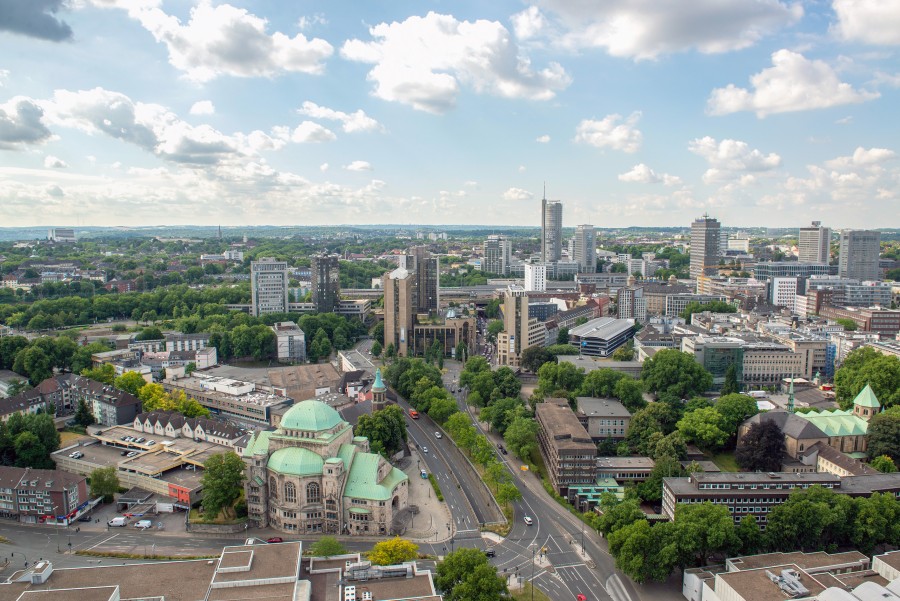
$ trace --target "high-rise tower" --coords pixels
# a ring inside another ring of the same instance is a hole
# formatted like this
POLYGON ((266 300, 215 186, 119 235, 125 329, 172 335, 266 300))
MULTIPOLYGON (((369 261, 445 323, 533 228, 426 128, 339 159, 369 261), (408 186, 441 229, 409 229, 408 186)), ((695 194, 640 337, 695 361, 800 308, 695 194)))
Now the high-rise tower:
POLYGON ((576 226, 574 241, 574 253, 573 260, 579 264, 579 272, 584 273, 592 273, 596 272, 596 232, 594 226, 586 224, 576 226))
POLYGON ((339 303, 340 284, 339 273, 339 256, 324 254, 311 256, 311 272, 312 300, 316 311, 320 313, 327 313, 334 312, 339 303))
POLYGON ((541 263, 557 262, 561 259, 562 253, 562 201, 546 199, 546 194, 542 200, 541 263))
POLYGON ((260 260, 251 262, 251 312, 255 316, 271 313, 288 313, 288 283, 287 263, 273 258, 261 258, 260 260))
POLYGON ((720 243, 720 224, 718 220, 704 216, 693 221, 691 229, 690 266, 690 277, 695 280, 704 275, 714 275, 719 261, 720 243))
POLYGON ((813 221, 810 227, 801 227, 799 231, 798 248, 798 261, 802 263, 828 263, 830 254, 831 229, 826 227, 822 227, 820 221, 813 221))
POLYGON ((507 236, 499 235, 489 235, 483 246, 483 250, 482 271, 492 274, 503 275, 508 275, 511 261, 511 242, 507 236))
POLYGON ((842 230, 840 236, 839 262, 838 275, 843 278, 857 279, 861 281, 872 281, 879 280, 880 232, 873 230, 842 230))

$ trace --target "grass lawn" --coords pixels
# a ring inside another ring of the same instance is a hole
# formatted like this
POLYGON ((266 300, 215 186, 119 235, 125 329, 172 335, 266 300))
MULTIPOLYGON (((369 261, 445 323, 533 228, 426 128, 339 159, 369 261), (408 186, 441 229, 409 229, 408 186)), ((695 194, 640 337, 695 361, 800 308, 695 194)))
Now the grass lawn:
POLYGON ((77 440, 84 437, 85 435, 84 433, 80 433, 68 431, 61 431, 60 434, 60 447, 62 448, 67 446, 77 440))
MULTIPOLYGON (((512 598, 517 601, 530 601, 532 598, 532 587, 531 583, 526 582, 523 588, 515 591, 511 591, 512 598)), ((539 589, 535 588, 533 592, 533 599, 536 601, 550 601, 549 597, 539 589)))
POLYGON ((723 472, 738 472, 740 469, 735 460, 733 452, 724 452, 713 455, 711 459, 723 472))

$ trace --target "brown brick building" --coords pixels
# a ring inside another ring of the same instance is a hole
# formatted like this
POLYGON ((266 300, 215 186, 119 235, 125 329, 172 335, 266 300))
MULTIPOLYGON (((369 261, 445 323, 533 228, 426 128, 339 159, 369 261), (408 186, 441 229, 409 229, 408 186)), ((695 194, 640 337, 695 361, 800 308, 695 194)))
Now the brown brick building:
POLYGON ((88 500, 87 486, 85 477, 58 470, 48 470, 0 466, 0 515, 15 518, 24 523, 69 523, 88 500))
POLYGON ((566 497, 570 486, 591 485, 596 483, 597 468, 596 463, 597 449, 590 436, 565 399, 550 398, 536 406, 536 419, 539 427, 538 436, 540 447, 553 487, 561 496, 566 497))

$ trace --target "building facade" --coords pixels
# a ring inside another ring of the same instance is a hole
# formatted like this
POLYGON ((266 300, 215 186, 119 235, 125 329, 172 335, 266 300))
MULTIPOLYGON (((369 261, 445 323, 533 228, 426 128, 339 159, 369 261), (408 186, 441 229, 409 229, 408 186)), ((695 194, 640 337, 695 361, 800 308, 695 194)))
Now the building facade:
POLYGON ((862 281, 880 280, 879 260, 880 254, 880 232, 873 230, 843 230, 840 234, 840 241, 838 267, 838 276, 857 279, 862 281))
POLYGON ((415 290, 415 279, 410 271, 401 266, 383 276, 382 285, 384 292, 384 348, 388 349, 391 344, 399 356, 409 356, 409 340, 412 334, 414 319, 413 311, 415 290))
POLYGON ((576 226, 574 241, 573 255, 572 259, 579 264, 579 273, 592 273, 596 272, 596 231, 593 225, 585 224, 576 226))
POLYGON ((277 322, 271 327, 275 334, 276 338, 276 347, 278 360, 284 362, 297 362, 304 361, 306 357, 305 333, 299 328, 295 322, 288 321, 286 322, 277 322))
POLYGON ((260 260, 251 262, 251 315, 258 316, 269 313, 287 313, 289 301, 289 282, 286 262, 277 260, 273 258, 261 258, 260 260))
POLYGON ((704 275, 716 275, 720 252, 720 238, 721 230, 719 221, 705 215, 693 222, 691 227, 690 266, 690 277, 695 280, 704 275))
POLYGON ((590 485, 596 483, 596 446, 565 399, 548 398, 542 403, 537 403, 535 415, 538 426, 538 442, 554 490, 563 497, 567 497, 569 486, 590 485))
POLYGON ((561 201, 555 200, 549 200, 544 197, 542 201, 541 238, 541 263, 558 262, 562 256, 562 215, 563 209, 561 201))
POLYGON ((320 313, 329 313, 334 312, 338 305, 340 298, 339 255, 323 254, 311 256, 311 277, 312 299, 315 310, 320 313))
POLYGON ((80 510, 86 508, 89 498, 85 477, 60 470, 49 470, 0 466, 0 516, 16 519, 25 523, 48 523, 67 525, 74 519, 80 510))
POLYGON ((255 527, 270 527, 286 533, 319 533, 372 536, 393 534, 393 520, 408 504, 409 480, 405 473, 394 467, 379 455, 369 452, 368 438, 353 436, 352 428, 332 407, 315 400, 306 400, 295 405, 285 414, 277 430, 256 432, 243 453, 247 475, 245 487, 249 518, 255 527))
POLYGON ((821 226, 821 222, 817 221, 813 221, 811 226, 799 228, 798 251, 798 261, 806 263, 815 263, 828 264, 830 257, 831 228, 821 226))
POLYGON ((483 245, 483 250, 482 271, 487 273, 501 275, 505 276, 509 275, 509 270, 511 263, 511 241, 507 236, 501 235, 489 235, 483 245))
POLYGON ((543 345, 546 341, 546 326, 530 315, 529 310, 529 301, 527 293, 522 287, 510 285, 504 293, 504 299, 501 307, 504 324, 504 330, 498 334, 497 352, 498 362, 502 366, 516 367, 520 365, 521 355, 525 350, 534 346, 543 345))
POLYGON ((524 288, 526 292, 542 292, 546 291, 547 277, 547 265, 543 264, 524 264, 524 288))
POLYGON ((618 319, 610 317, 601 317, 570 329, 569 334, 570 344, 579 348, 581 356, 608 357, 619 347, 627 343, 634 335, 634 321, 627 319, 618 319))

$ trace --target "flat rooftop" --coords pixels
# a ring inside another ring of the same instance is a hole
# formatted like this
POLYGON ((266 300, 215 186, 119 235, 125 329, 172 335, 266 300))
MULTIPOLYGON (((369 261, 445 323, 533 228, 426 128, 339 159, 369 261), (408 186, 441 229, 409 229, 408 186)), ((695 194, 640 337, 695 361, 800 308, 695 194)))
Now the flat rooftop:
MULTIPOLYGON (((746 601, 783 601, 788 598, 778 585, 770 580, 766 573, 768 571, 780 576, 782 570, 791 569, 797 572, 800 582, 810 593, 803 598, 817 596, 827 588, 793 563, 775 566, 769 566, 768 570, 764 569, 751 570, 719 574, 717 579, 725 583, 733 589, 746 601)), ((717 582, 715 588, 719 591, 721 583, 717 582)))
POLYGON ((598 457, 596 461, 598 469, 603 470, 625 470, 629 469, 646 470, 652 470, 655 466, 655 461, 649 457, 625 457, 611 456, 609 457, 598 457))
POLYGON ((611 398, 577 397, 576 401, 579 412, 579 414, 587 417, 626 418, 630 418, 631 414, 619 400, 611 398))
POLYGON ((740 570, 755 569, 790 563, 796 565, 805 570, 815 570, 832 566, 850 564, 869 565, 869 558, 858 551, 853 551, 830 554, 822 551, 806 553, 799 552, 761 554, 750 556, 735 557, 728 560, 731 565, 740 570))
POLYGON ((610 339, 634 327, 634 320, 620 319, 609 317, 602 317, 589 321, 582 325, 569 330, 569 335, 584 338, 593 338, 610 339))
POLYGON ((538 424, 548 432, 548 439, 553 440, 552 444, 559 449, 575 450, 582 449, 592 449, 595 453, 596 449, 589 435, 567 403, 558 399, 548 399, 544 402, 536 404, 536 413, 538 424))

